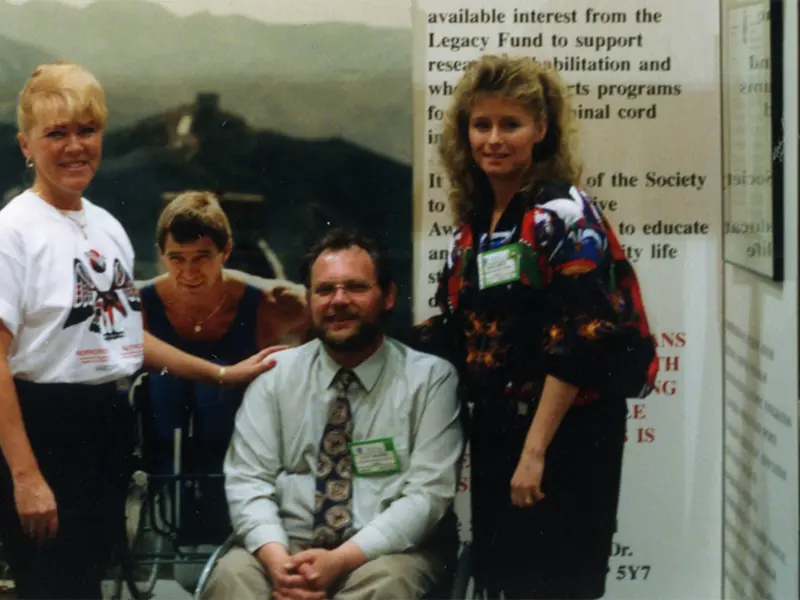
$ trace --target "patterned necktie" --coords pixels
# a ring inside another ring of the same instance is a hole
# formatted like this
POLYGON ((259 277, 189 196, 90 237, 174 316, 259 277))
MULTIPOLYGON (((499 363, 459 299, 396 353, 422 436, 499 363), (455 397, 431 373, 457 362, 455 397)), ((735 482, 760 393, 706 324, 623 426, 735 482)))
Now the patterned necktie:
POLYGON ((353 470, 349 450, 353 430, 352 415, 347 395, 348 388, 358 379, 352 371, 341 369, 336 376, 335 383, 337 394, 331 405, 327 424, 323 434, 318 457, 316 485, 314 526, 312 540, 312 547, 332 549, 340 545, 354 534, 352 515, 352 488, 353 470))

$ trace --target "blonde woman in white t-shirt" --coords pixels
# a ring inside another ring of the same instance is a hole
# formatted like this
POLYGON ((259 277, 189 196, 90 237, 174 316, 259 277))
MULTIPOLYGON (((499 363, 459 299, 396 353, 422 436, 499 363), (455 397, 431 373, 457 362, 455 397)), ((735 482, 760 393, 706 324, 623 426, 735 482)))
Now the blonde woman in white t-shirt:
POLYGON ((169 371, 183 378, 226 384, 244 384, 271 366, 273 360, 264 360, 274 347, 226 369, 179 351, 143 331, 140 299, 132 281, 134 254, 129 238, 115 217, 82 196, 99 166, 107 113, 102 87, 90 73, 75 63, 59 62, 38 66, 20 94, 18 107, 19 145, 34 176, 33 186, 13 199, 0 212, 0 484, 0 534, 15 581, 17 598, 101 598, 100 584, 115 540, 121 529, 132 436, 130 408, 116 392, 116 381, 144 368, 169 371))

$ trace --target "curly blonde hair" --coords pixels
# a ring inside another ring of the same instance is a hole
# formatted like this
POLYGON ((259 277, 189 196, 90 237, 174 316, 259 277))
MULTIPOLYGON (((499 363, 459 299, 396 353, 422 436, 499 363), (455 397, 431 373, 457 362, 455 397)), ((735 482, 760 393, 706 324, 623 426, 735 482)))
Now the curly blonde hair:
POLYGON ((577 121, 574 116, 565 83, 557 71, 529 57, 510 57, 506 55, 485 55, 469 65, 456 87, 443 121, 443 130, 439 151, 445 172, 450 184, 449 199, 459 225, 467 223, 475 209, 491 195, 488 179, 473 160, 469 140, 469 120, 473 104, 480 95, 495 95, 517 101, 527 108, 537 122, 547 121, 547 133, 542 141, 534 145, 532 169, 523 176, 522 191, 533 188, 536 182, 547 180, 562 180, 579 185, 582 167, 578 157, 577 121))

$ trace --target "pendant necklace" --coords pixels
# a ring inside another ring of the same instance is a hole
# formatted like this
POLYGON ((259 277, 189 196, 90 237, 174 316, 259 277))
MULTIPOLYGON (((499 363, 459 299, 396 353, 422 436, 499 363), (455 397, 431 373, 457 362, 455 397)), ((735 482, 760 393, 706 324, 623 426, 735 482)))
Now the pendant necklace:
POLYGON ((79 211, 83 218, 82 222, 72 217, 70 213, 76 211, 65 211, 59 209, 62 215, 78 226, 85 240, 88 240, 88 236, 86 230, 87 223, 86 218, 85 209, 79 211))
POLYGON ((228 296, 228 293, 225 293, 220 302, 214 310, 207 316, 203 320, 198 322, 194 325, 194 329, 195 333, 200 333, 202 330, 202 326, 221 309, 224 303, 228 296))
MULTIPOLYGON (((79 211, 69 211, 57 208, 61 215, 65 217, 77 226, 80 230, 85 240, 89 240, 86 229, 87 225, 87 220, 85 208, 83 208, 79 211), (82 215, 82 220, 75 219, 71 216, 73 213, 82 215)), ((36 188, 32 186, 31 191, 44 201, 45 199, 41 192, 36 188)))

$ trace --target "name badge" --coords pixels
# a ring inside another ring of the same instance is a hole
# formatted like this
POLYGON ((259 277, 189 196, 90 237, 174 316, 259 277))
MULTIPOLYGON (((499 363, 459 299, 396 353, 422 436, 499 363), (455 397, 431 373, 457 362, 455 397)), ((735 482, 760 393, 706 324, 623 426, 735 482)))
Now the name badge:
POLYGON ((397 473, 400 469, 400 462, 392 438, 379 438, 357 442, 352 442, 349 446, 354 471, 357 476, 367 476, 397 473))
POLYGON ((480 290, 520 280, 520 251, 519 242, 498 248, 480 253, 478 257, 479 285, 480 290))

